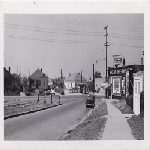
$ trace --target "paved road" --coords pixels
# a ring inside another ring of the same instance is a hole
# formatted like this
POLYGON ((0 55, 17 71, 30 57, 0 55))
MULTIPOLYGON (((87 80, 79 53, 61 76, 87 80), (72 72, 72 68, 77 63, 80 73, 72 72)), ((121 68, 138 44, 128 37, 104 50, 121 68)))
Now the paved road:
POLYGON ((7 140, 34 140, 32 141, 39 140, 57 140, 63 135, 66 130, 72 126, 77 123, 88 113, 91 108, 86 108, 85 105, 86 95, 81 95, 83 96, 65 96, 60 100, 62 100, 64 104, 57 107, 52 108, 38 112, 17 117, 8 119, 4 121, 4 139, 7 140))

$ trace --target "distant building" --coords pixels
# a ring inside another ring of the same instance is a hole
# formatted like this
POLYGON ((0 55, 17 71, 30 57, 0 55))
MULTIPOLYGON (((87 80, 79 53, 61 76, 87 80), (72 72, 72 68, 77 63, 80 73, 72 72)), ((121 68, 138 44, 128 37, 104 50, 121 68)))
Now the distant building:
POLYGON ((66 89, 71 89, 77 87, 78 89, 78 86, 82 85, 80 84, 85 84, 86 85, 87 84, 87 80, 82 76, 82 82, 81 79, 81 75, 78 73, 71 73, 73 74, 69 73, 69 77, 66 77, 64 81, 64 82, 66 89))
POLYGON ((95 89, 96 91, 101 89, 102 84, 105 80, 105 78, 95 78, 95 89))
POLYGON ((40 70, 39 71, 39 67, 30 77, 31 80, 32 78, 32 82, 31 85, 32 83, 31 88, 34 89, 44 89, 44 90, 48 89, 48 78, 45 73, 42 73, 42 69, 40 70))
POLYGON ((5 69, 7 68, 4 67, 4 92, 7 91, 12 91, 12 84, 13 78, 10 72, 10 68, 9 66, 9 71, 5 69))

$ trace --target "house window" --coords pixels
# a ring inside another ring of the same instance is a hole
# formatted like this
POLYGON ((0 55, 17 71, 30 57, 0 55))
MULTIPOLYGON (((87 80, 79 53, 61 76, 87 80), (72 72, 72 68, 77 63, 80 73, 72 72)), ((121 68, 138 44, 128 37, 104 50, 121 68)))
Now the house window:
POLYGON ((71 89, 72 87, 72 82, 71 84, 71 89))
POLYGON ((41 86, 41 80, 39 80, 39 86, 41 86))
POLYGON ((9 85, 9 80, 6 80, 5 84, 6 82, 6 85, 9 85))
POLYGON ((45 80, 43 83, 43 86, 45 86, 45 80))
POLYGON ((35 80, 32 79, 32 86, 35 86, 35 80))

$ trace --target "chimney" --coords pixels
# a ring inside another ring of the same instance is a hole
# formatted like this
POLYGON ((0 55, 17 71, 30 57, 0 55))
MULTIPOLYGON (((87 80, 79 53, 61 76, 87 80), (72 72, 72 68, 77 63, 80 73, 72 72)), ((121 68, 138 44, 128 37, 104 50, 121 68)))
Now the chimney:
POLYGON ((41 67, 41 71, 42 73, 42 69, 41 67))
POLYGON ((69 77, 71 77, 71 73, 69 73, 69 77))
POLYGON ((9 74, 10 72, 10 66, 9 68, 9 74))

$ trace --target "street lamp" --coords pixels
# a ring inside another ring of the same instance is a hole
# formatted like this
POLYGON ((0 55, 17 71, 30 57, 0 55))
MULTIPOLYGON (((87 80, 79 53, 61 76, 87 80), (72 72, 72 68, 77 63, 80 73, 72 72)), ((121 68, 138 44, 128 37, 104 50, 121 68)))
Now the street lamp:
POLYGON ((96 63, 98 63, 98 61, 106 60, 106 58, 102 58, 104 59, 96 60, 96 63))

